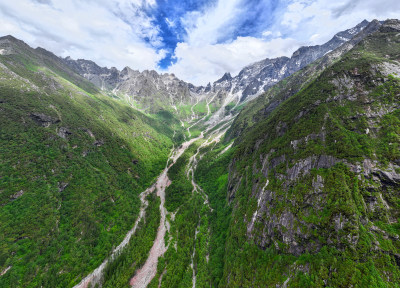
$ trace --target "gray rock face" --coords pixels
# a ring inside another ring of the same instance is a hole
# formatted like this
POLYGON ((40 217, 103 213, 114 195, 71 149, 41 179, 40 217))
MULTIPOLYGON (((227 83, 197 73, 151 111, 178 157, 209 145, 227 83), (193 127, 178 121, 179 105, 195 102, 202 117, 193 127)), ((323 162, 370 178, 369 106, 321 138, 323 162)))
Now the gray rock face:
POLYGON ((69 138, 67 137, 73 134, 72 133, 68 128, 64 127, 60 127, 57 132, 58 136, 59 136, 64 139, 65 139, 69 138))
POLYGON ((20 46, 23 49, 29 49, 30 47, 24 42, 10 35, 6 35, 8 36, 1 37, 0 40, 0 55, 8 55, 15 54, 20 46))
POLYGON ((62 182, 58 182, 58 192, 62 192, 66 189, 69 184, 69 183, 62 182))
POLYGON ((104 141, 102 140, 98 140, 94 142, 93 145, 97 147, 100 147, 104 145, 104 141))
POLYGON ((195 103, 195 99, 190 90, 196 93, 196 88, 192 85, 180 80, 173 74, 160 74, 153 70, 146 70, 142 72, 126 67, 120 71, 114 67, 110 68, 102 67, 91 61, 81 59, 75 60, 68 57, 63 60, 68 66, 103 90, 107 90, 117 95, 124 95, 130 103, 135 102, 145 109, 149 109, 153 112, 157 111, 164 105, 169 105, 173 106, 182 103, 186 104, 195 103))
POLYGON ((31 117, 37 124, 42 126, 44 127, 48 127, 52 124, 54 124, 60 122, 60 120, 44 114, 42 113, 31 113, 31 117))
MULTIPOLYGON (((374 235, 378 235, 387 240, 398 236, 392 236, 374 221, 390 224, 398 223, 398 212, 396 204, 400 186, 400 169, 397 157, 388 157, 388 161, 382 161, 379 152, 366 154, 359 158, 326 150, 317 150, 311 141, 318 140, 317 145, 342 147, 341 137, 332 137, 334 132, 326 124, 332 114, 321 112, 317 120, 321 125, 316 129, 310 129, 308 134, 296 138, 299 119, 310 118, 314 110, 328 102, 330 107, 361 107, 342 117, 346 121, 346 127, 351 133, 364 134, 389 146, 399 141, 377 138, 381 135, 373 131, 373 127, 383 130, 385 116, 399 108, 397 99, 378 103, 388 95, 385 91, 375 98, 374 89, 384 84, 383 77, 397 71, 397 63, 390 58, 398 59, 398 52, 386 56, 391 65, 381 64, 372 66, 363 71, 357 67, 357 62, 348 61, 356 66, 338 73, 334 74, 335 68, 324 70, 336 80, 331 82, 336 90, 318 99, 310 97, 306 107, 299 108, 292 113, 290 120, 277 114, 272 116, 269 122, 261 122, 253 131, 253 138, 246 137, 247 145, 238 145, 243 153, 230 170, 228 195, 229 199, 235 199, 235 190, 241 197, 244 192, 250 201, 237 202, 231 201, 232 209, 240 215, 235 220, 240 221, 242 217, 246 227, 246 237, 262 249, 273 247, 281 252, 295 255, 318 252, 323 246, 328 245, 342 251, 348 247, 356 247, 364 242, 360 241, 364 227, 374 235), (293 138, 280 142, 278 138, 289 131, 293 138), (274 124, 268 126, 263 130, 263 123, 274 124), (359 126, 359 119, 363 119, 365 124, 359 126), (238 190, 234 184, 241 182, 241 186, 238 190), (272 143, 279 143, 279 145, 272 144, 270 150, 265 149, 272 143), (310 151, 302 156, 304 149, 310 151), (386 73, 379 73, 381 68, 386 73)), ((378 26, 378 33, 366 39, 361 47, 380 41, 395 42, 390 40, 400 34, 400 26, 397 20, 388 24, 372 23, 366 29, 373 32, 378 26), (385 39, 382 35, 388 28, 391 34, 385 39)), ((306 96, 299 93, 288 106, 283 106, 282 111, 295 106, 296 101, 306 96)), ((342 51, 350 50, 353 43, 348 42, 342 51)), ((382 249, 378 241, 373 250, 382 249)), ((302 72, 321 63, 320 61, 306 68, 302 72)), ((397 88, 394 94, 398 97, 398 86, 392 85, 397 88)), ((360 52, 354 48, 355 55, 360 52)))

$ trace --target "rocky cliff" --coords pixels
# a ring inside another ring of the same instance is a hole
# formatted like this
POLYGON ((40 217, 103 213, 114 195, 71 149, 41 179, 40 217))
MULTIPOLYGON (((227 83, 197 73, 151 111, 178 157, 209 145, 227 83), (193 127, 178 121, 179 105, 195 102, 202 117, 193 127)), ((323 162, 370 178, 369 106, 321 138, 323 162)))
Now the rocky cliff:
POLYGON ((400 174, 400 78, 400 21, 388 20, 380 28, 353 47, 285 101, 275 103, 276 107, 257 122, 236 143, 236 149, 230 168, 227 198, 233 211, 228 244, 224 287, 250 286, 309 287, 372 287, 389 285, 400 281, 399 210, 400 174), (266 258, 271 260, 255 268, 254 263, 266 258), (273 269, 281 269, 281 276, 276 277, 273 269), (252 271, 239 267, 234 263, 241 263, 241 267, 254 267, 252 271))

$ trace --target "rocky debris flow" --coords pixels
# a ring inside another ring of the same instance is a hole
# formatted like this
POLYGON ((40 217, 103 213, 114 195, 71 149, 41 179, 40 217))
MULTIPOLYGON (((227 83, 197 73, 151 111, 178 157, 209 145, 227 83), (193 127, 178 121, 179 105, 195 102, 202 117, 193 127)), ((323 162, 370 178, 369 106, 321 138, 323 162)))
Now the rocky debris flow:
POLYGON ((10 196, 11 199, 15 200, 19 198, 24 194, 24 190, 21 190, 16 193, 10 196))
POLYGON ((165 241, 164 239, 168 224, 166 219, 167 211, 165 207, 165 190, 170 182, 167 175, 168 169, 167 167, 160 176, 157 181, 156 187, 157 191, 157 196, 159 196, 161 200, 160 207, 160 211, 161 215, 160 224, 158 229, 156 238, 150 251, 149 256, 146 261, 142 268, 139 269, 134 277, 130 281, 130 285, 133 287, 146 287, 151 281, 157 273, 157 269, 158 259, 166 252, 167 248, 165 245, 165 241))
POLYGON ((3 270, 0 274, 0 276, 2 276, 6 274, 12 267, 13 266, 9 266, 3 270))
POLYGON ((183 143, 183 144, 172 152, 166 167, 157 180, 156 184, 157 196, 159 196, 161 201, 160 206, 161 219, 156 238, 150 251, 147 259, 144 265, 137 271, 135 275, 130 281, 130 286, 137 288, 145 288, 150 283, 157 273, 157 269, 158 259, 166 252, 167 248, 165 245, 165 235, 170 226, 166 216, 168 213, 165 207, 165 189, 169 186, 170 182, 167 174, 169 170, 190 145, 203 137, 203 132, 199 137, 195 138, 183 143))
MULTIPOLYGON (((157 194, 161 200, 160 207, 161 219, 156 238, 150 251, 147 259, 143 267, 138 270, 130 282, 130 286, 137 288, 145 288, 150 283, 157 273, 157 269, 158 259, 167 251, 168 247, 165 246, 165 240, 164 240, 166 231, 169 230, 170 225, 166 217, 168 213, 165 207, 165 190, 169 185, 171 183, 167 175, 168 171, 191 145, 195 142, 203 138, 205 133, 206 133, 216 126, 212 125, 206 128, 199 136, 183 143, 178 148, 173 150, 167 164, 167 166, 157 180, 156 186, 157 194)), ((211 133, 210 134, 205 142, 200 146, 195 154, 190 159, 187 170, 187 176, 191 181, 193 188, 193 193, 200 193, 204 200, 204 204, 212 211, 208 203, 208 197, 204 192, 194 181, 194 174, 197 164, 197 158, 201 148, 220 141, 221 137, 225 133, 229 126, 230 125, 225 124, 211 133)), ((192 265, 193 273, 193 287, 195 287, 196 279, 196 273, 192 265)), ((203 121, 210 113, 209 103, 207 102, 208 114, 196 122, 203 121)), ((171 220, 174 218, 174 214, 172 214, 171 220)), ((162 282, 162 276, 159 281, 162 282)), ((190 134, 190 126, 188 130, 190 134)))
POLYGON ((147 202, 146 197, 156 189, 156 185, 153 185, 140 194, 141 207, 140 210, 139 215, 133 227, 127 234, 124 239, 112 252, 111 256, 103 261, 101 265, 98 267, 91 273, 87 276, 78 284, 73 287, 76 288, 83 288, 94 287, 97 285, 101 285, 101 283, 104 271, 108 263, 117 257, 128 244, 133 234, 135 233, 139 223, 143 218, 145 216, 145 212, 148 205, 148 200, 147 202))
MULTIPOLYGON (((196 271, 194 263, 194 261, 196 253, 196 248, 194 247, 191 258, 191 262, 190 266, 193 271, 192 278, 192 288, 195 288, 196 286, 196 282, 197 278, 196 275, 196 271)), ((196 243, 198 232, 199 234, 199 228, 200 224, 197 225, 195 232, 195 236, 194 240, 196 243)))

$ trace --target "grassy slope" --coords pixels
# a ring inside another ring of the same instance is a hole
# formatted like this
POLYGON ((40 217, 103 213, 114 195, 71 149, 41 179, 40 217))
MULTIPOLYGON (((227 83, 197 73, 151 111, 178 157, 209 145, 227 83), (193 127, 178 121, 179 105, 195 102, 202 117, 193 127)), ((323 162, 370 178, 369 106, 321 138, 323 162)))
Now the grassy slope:
POLYGON ((1 143, 0 210, 0 272, 11 265, 10 270, 0 278, 0 287, 69 287, 79 282, 80 278, 102 262, 111 249, 118 244, 133 224, 138 212, 140 204, 137 195, 149 185, 164 166, 172 144, 172 129, 164 123, 166 115, 161 115, 151 118, 123 104, 100 94, 94 86, 79 76, 61 66, 55 59, 18 44, 15 49, 22 49, 23 54, 0 56, 0 61, 8 67, 0 67, 0 139, 1 143), (51 117, 53 122, 46 128, 33 119, 32 113, 41 113, 51 117), (64 127, 69 132, 65 139, 57 135, 64 127))

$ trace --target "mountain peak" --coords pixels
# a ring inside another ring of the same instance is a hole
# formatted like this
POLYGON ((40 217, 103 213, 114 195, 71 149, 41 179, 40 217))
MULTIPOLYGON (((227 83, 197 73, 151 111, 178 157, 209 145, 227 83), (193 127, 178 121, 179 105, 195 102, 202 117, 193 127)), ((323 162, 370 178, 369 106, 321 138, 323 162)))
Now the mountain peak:
POLYGON ((27 48, 31 49, 31 47, 23 41, 14 37, 15 36, 9 35, 5 35, 7 36, 0 37, 0 45, 2 44, 8 46, 11 44, 13 44, 17 46, 25 49, 27 48))
POLYGON ((215 82, 215 83, 219 83, 224 81, 228 81, 232 80, 232 77, 230 73, 228 72, 224 74, 220 79, 215 82))
POLYGON ((11 35, 6 35, 1 37, 0 36, 0 40, 4 40, 17 41, 22 41, 18 39, 11 35))

